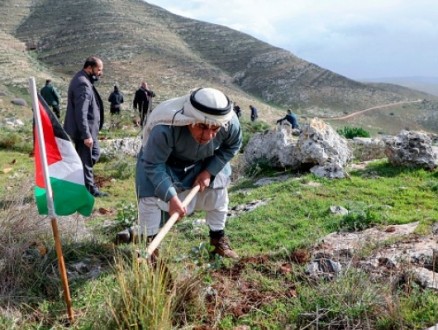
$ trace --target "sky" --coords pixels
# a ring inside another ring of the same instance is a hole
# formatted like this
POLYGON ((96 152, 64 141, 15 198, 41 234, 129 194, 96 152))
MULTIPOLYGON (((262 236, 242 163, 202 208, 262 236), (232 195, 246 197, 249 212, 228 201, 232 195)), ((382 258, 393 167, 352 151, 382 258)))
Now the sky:
POLYGON ((147 0, 148 3, 156 5, 176 14, 206 22, 220 24, 250 35, 260 40, 289 51, 296 56, 339 74, 356 80, 367 79, 413 77, 438 77, 438 1, 434 0, 216 0, 147 0))

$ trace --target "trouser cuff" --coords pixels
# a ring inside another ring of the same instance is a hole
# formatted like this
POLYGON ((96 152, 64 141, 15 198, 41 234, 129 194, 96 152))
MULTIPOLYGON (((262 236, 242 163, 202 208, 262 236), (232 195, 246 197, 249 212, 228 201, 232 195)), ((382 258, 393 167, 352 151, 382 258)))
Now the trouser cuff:
POLYGON ((214 231, 210 230, 209 235, 211 239, 219 239, 223 237, 224 235, 224 230, 222 230, 214 231))

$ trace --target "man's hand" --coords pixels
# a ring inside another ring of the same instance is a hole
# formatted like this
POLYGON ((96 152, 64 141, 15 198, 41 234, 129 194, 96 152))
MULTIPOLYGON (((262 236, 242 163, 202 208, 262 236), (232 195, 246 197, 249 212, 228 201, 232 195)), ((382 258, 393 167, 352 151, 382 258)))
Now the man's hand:
POLYGON ((171 216, 175 213, 178 213, 179 215, 178 221, 179 220, 187 214, 187 208, 182 205, 182 203, 178 197, 179 196, 173 196, 169 201, 169 213, 171 216))
POLYGON ((84 145, 91 149, 93 145, 93 140, 91 136, 90 138, 84 139, 84 145))
POLYGON ((207 188, 210 185, 211 175, 207 170, 204 170, 197 176, 194 182, 193 186, 199 185, 200 187, 200 192, 204 191, 206 187, 207 188))

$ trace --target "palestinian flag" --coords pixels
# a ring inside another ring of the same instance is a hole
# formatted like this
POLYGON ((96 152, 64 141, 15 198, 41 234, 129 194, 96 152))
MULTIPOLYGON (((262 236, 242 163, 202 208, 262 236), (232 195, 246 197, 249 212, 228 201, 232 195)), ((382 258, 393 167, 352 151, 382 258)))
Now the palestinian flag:
MULTIPOLYGON (((56 215, 68 215, 78 212, 85 216, 89 216, 92 211, 94 203, 94 198, 85 187, 84 181, 83 166, 81 161, 71 141, 59 122, 40 95, 38 95, 38 105, 41 116, 41 122, 44 138, 50 183, 52 188, 53 193, 54 207, 56 215)), ((35 179, 36 185, 34 191, 39 214, 48 214, 43 166, 41 161, 43 156, 40 153, 38 131, 34 126, 35 175, 35 179)))

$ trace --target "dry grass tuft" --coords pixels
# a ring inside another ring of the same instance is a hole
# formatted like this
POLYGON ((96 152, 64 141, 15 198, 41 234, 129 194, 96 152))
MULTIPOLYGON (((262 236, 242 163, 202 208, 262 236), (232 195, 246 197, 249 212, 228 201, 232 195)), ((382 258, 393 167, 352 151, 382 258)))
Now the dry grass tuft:
POLYGON ((3 299, 7 299, 11 302, 18 301, 26 301, 28 298, 27 293, 32 285, 34 279, 35 265, 39 260, 47 254, 47 249, 44 243, 47 239, 47 231, 43 229, 42 221, 38 219, 35 207, 33 203, 29 203, 29 197, 32 184, 23 184, 21 190, 16 192, 9 196, 9 200, 3 203, 0 215, 0 295, 3 299))

